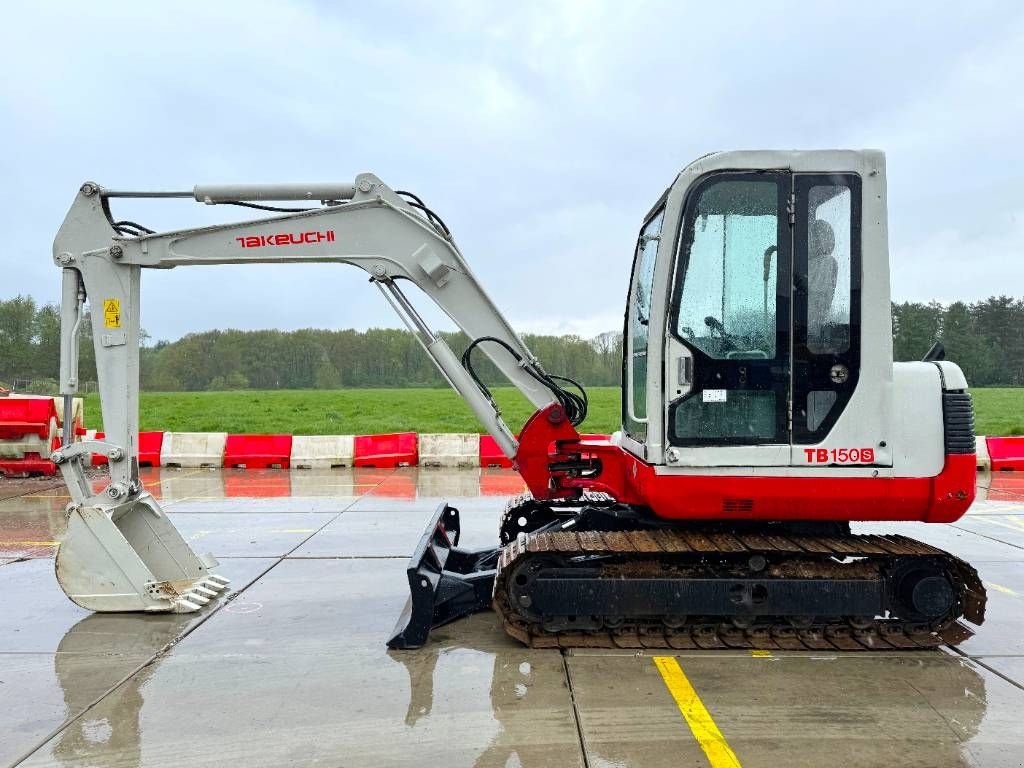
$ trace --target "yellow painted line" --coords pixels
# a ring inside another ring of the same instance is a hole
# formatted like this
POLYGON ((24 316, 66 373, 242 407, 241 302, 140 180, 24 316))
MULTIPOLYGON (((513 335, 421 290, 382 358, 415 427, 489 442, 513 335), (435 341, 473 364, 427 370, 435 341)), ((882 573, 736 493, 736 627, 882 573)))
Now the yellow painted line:
POLYGON ((1013 596, 1018 596, 1018 593, 1012 589, 995 583, 990 581, 984 582, 986 586, 997 591, 1013 596))
POLYGON ((757 658, 771 658, 772 654, 770 650, 751 650, 751 656, 757 658))
POLYGON ((56 546, 60 543, 56 541, 20 541, 0 540, 0 546, 16 545, 27 546, 56 546))
POLYGON ((708 759, 712 768, 743 768, 698 695, 688 680, 675 657, 655 656, 653 660, 695 738, 708 759))

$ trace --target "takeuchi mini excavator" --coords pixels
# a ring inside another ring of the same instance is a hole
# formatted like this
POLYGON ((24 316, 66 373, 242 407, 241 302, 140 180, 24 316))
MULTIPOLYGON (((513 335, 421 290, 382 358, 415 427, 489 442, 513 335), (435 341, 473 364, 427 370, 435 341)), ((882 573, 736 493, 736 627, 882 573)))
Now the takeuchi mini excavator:
POLYGON ((709 154, 688 165, 657 200, 639 228, 625 313, 621 430, 608 439, 583 439, 576 429, 587 415, 587 397, 579 384, 545 371, 478 283, 442 220, 414 194, 393 190, 372 174, 360 174, 353 183, 199 186, 184 192, 116 191, 88 182, 81 187, 54 242, 54 260, 63 273, 61 391, 68 398, 78 390, 78 332, 89 300, 106 439, 65 444, 54 456, 71 491, 67 533, 56 558, 57 579, 73 602, 96 611, 197 611, 225 587, 212 556, 196 556, 139 480, 138 435, 140 276, 144 268, 271 262, 339 262, 362 267, 518 470, 529 491, 508 503, 492 550, 459 549, 459 511, 444 503, 434 512, 407 568, 411 597, 388 645, 419 648, 433 627, 493 605, 508 633, 530 646, 870 649, 929 647, 962 642, 984 618, 985 590, 972 566, 932 546, 898 535, 853 535, 850 521, 954 522, 974 501, 975 447, 971 398, 962 371, 934 348, 919 362, 892 362, 885 162, 883 152, 869 151, 746 151, 709 154), (124 198, 191 198, 210 205, 243 206, 272 214, 255 220, 161 233, 113 216, 110 205, 124 198), (474 353, 487 355, 537 409, 516 437, 472 366, 474 353), (426 324, 402 288, 411 282, 446 312, 471 341, 459 357, 426 324), (92 452, 109 458, 110 484, 95 494, 83 467, 92 452))

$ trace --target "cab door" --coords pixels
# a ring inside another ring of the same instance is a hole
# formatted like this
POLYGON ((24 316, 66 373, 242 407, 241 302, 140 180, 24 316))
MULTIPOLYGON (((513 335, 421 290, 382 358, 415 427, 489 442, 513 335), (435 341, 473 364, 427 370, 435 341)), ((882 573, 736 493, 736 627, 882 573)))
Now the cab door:
POLYGON ((792 210, 792 174, 781 172, 719 172, 704 178, 688 193, 675 273, 672 304, 667 331, 667 348, 684 347, 684 355, 666 354, 667 393, 684 393, 667 403, 667 442, 678 449, 669 452, 669 465, 696 466, 789 465, 792 382, 791 320, 793 287, 791 214, 792 210))
POLYGON ((655 298, 653 294, 656 262, 662 239, 662 227, 665 215, 664 198, 654 208, 645 221, 638 238, 628 299, 624 335, 622 421, 625 434, 634 441, 641 455, 645 455, 648 432, 647 406, 649 373, 648 360, 651 314, 655 298))
MULTIPOLYGON (((794 330, 793 463, 800 466, 808 463, 802 446, 823 443, 844 411, 857 386, 860 372, 861 248, 861 179, 855 174, 799 174, 794 176, 794 330)), ((870 460, 851 463, 875 463, 873 450, 870 460)))

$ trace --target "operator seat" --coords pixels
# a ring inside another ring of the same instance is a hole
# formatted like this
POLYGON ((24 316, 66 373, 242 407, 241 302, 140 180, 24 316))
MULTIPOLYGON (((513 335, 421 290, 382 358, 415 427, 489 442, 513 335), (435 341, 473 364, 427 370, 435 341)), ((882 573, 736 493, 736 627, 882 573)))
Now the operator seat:
POLYGON ((835 297, 838 271, 838 263, 833 254, 835 243, 835 236, 833 228, 827 221, 816 219, 812 222, 809 232, 808 255, 808 340, 810 344, 825 347, 829 346, 827 339, 831 308, 835 297))

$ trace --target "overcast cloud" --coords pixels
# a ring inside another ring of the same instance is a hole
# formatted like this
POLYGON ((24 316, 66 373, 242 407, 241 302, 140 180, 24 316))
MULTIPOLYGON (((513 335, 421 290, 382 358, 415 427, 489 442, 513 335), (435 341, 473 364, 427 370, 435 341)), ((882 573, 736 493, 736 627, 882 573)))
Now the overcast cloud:
MULTIPOLYGON (((45 302, 59 299, 59 275, 50 258, 51 241, 80 183, 88 178, 114 188, 180 189, 204 182, 346 180, 370 170, 394 187, 416 191, 446 219, 475 272, 521 331, 595 333, 619 328, 632 249, 641 218, 681 167, 707 151, 738 148, 882 147, 888 154, 893 295, 896 300, 972 300, 999 293, 1024 295, 1024 5, 1017 3, 693 3, 324 3, 203 2, 199 3, 21 3, 5 9, 5 75, 0 84, 3 249, 0 253, 0 297, 28 293, 45 302)), ((157 339, 205 329, 398 326, 389 309, 357 269, 340 266, 191 267, 144 274, 142 325, 157 339)), ((119 205, 118 214, 159 229, 228 220, 232 211, 175 201, 119 205)))

